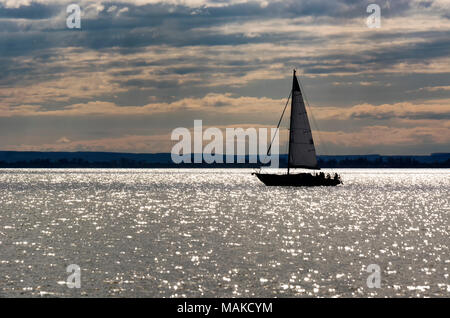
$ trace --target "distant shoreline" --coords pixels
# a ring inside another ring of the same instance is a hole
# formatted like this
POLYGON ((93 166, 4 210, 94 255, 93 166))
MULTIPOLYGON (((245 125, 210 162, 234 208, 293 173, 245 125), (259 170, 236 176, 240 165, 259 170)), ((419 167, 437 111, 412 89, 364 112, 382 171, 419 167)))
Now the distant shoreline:
MULTIPOLYGON (((0 167, 0 173, 4 170, 12 169, 16 170, 39 169, 61 170, 70 169, 74 169, 87 170, 91 169, 102 170, 125 170, 129 169, 138 170, 173 170, 196 169, 200 170, 204 169, 258 169, 263 167, 238 166, 218 167, 212 167, 149 167, 143 168, 121 167, 110 168, 94 167, 0 167)), ((350 169, 354 170, 375 169, 400 169, 404 170, 425 169, 450 169, 450 167, 427 167, 423 168, 419 167, 387 167, 383 168, 379 167, 344 167, 334 168, 326 167, 322 167, 318 170, 310 170, 312 173, 321 171, 325 169, 350 169)), ((291 171, 297 171, 295 170, 291 169, 291 171)), ((280 167, 281 169, 286 167, 280 167)))
MULTIPOLYGON (((234 164, 209 164, 205 163, 173 164, 170 153, 141 154, 129 153, 99 152, 30 152, 0 151, 0 168, 165 168, 171 168, 175 169, 186 168, 258 168, 264 165, 260 163, 249 163, 248 156, 242 157, 246 163, 236 163, 239 156, 235 156, 234 164)), ((450 153, 437 153, 426 156, 427 155, 380 155, 376 154, 366 155, 329 155, 317 156, 320 168, 450 168, 450 153)), ((287 168, 287 155, 283 153, 280 157, 280 168, 287 168)))

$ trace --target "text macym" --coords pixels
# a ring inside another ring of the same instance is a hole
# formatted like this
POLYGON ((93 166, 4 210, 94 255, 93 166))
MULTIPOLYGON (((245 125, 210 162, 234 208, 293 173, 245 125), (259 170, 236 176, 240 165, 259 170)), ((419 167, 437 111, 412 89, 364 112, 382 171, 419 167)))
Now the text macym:
POLYGON ((238 312, 242 313, 243 312, 251 312, 249 313, 258 312, 256 313, 263 312, 272 312, 272 303, 267 304, 265 303, 233 303, 229 302, 231 303, 222 303, 222 311, 223 313, 228 312, 238 312))

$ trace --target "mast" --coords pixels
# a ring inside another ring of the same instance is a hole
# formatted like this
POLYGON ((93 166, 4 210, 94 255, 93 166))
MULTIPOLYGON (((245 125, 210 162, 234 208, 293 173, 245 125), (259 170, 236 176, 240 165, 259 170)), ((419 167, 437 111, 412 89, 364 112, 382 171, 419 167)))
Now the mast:
MULTIPOLYGON (((291 104, 290 122, 289 127, 289 137, 288 144, 289 142, 288 151, 288 164, 287 173, 289 176, 290 169, 290 165, 291 147, 291 132, 293 113, 293 106, 294 100, 292 97, 291 104)), ((291 90, 291 96, 293 96, 294 83, 296 75, 296 71, 294 68, 293 73, 293 84, 291 90)))

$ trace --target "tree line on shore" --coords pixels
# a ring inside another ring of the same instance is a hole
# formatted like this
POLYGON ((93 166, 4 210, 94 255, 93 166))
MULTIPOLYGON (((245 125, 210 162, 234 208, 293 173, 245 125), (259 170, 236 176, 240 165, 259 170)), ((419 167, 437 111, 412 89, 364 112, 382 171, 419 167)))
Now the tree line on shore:
MULTIPOLYGON (((259 163, 235 163, 231 164, 221 163, 209 164, 205 163, 197 164, 182 164, 166 163, 148 162, 144 160, 137 160, 126 158, 121 158, 116 160, 104 161, 91 161, 80 158, 74 158, 72 159, 60 159, 56 160, 46 159, 38 159, 14 161, 15 162, 0 161, 0 168, 255 168, 263 166, 259 163)), ((417 160, 412 157, 400 157, 379 157, 372 159, 364 157, 352 158, 348 158, 337 160, 333 158, 318 158, 318 165, 323 168, 450 168, 450 159, 430 162, 422 162, 417 160)), ((285 158, 280 158, 280 168, 287 167, 287 163, 285 158)))

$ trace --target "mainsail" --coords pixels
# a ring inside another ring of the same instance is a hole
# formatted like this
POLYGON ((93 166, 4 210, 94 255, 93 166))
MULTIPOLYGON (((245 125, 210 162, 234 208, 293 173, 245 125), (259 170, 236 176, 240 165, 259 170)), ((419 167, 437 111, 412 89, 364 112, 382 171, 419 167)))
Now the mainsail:
POLYGON ((310 126, 308 119, 305 105, 301 90, 294 69, 292 93, 291 114, 290 123, 289 146, 289 153, 288 168, 300 168, 319 169, 317 164, 316 153, 310 126))

